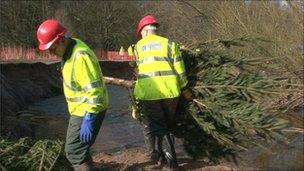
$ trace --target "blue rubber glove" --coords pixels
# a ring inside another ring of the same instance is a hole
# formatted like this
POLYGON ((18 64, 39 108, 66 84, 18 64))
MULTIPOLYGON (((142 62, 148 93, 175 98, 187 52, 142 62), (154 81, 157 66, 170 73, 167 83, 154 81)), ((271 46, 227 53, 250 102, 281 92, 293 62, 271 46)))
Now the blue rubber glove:
POLYGON ((90 113, 86 113, 84 116, 81 127, 80 134, 80 140, 85 143, 89 143, 92 139, 93 137, 94 123, 97 117, 97 115, 95 114, 90 113))

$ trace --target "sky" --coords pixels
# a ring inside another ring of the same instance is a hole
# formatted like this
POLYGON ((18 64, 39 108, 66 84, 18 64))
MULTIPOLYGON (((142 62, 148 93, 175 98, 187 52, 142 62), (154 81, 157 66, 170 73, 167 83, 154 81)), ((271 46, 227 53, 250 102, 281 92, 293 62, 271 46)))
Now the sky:
MULTIPOLYGON (((288 4, 287 0, 274 0, 270 2, 277 3, 278 3, 281 7, 288 6, 288 4)), ((252 0, 245 0, 245 2, 248 6, 250 4, 252 0)))

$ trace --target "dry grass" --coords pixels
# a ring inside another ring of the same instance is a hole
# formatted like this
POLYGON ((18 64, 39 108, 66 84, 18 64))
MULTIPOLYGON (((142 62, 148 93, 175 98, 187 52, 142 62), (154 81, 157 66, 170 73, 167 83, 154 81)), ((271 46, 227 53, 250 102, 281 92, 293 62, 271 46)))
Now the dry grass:
POLYGON ((295 3, 291 3, 289 7, 285 9, 280 8, 279 6, 269 1, 255 1, 249 6, 242 4, 240 6, 239 2, 232 2, 222 1, 217 6, 217 12, 213 14, 212 26, 219 37, 235 37, 244 34, 249 34, 271 41, 267 43, 259 44, 246 52, 242 52, 242 55, 245 55, 249 58, 256 58, 269 59, 268 62, 261 64, 261 68, 255 68, 263 70, 268 74, 288 78, 286 79, 287 83, 295 86, 281 87, 286 90, 284 95, 275 99, 273 103, 277 107, 286 107, 291 109, 303 106, 304 102, 303 87, 304 75, 304 71, 303 67, 304 63, 303 54, 303 17, 301 7, 295 3))
POLYGON ((284 96, 277 98, 277 104, 281 104, 281 107, 295 108, 303 106, 304 102, 303 87, 304 76, 303 41, 303 1, 290 1, 288 8, 282 8, 277 4, 270 1, 252 1, 251 5, 247 5, 242 1, 173 1, 157 3, 152 1, 148 10, 159 15, 163 25, 164 30, 164 35, 168 35, 184 45, 190 47, 198 43, 218 39, 227 39, 249 35, 260 38, 268 41, 257 42, 253 42, 250 48, 240 50, 236 48, 235 51, 239 57, 251 59, 259 59, 260 64, 258 68, 253 68, 257 72, 261 72, 267 75, 282 77, 286 78, 286 83, 294 86, 281 87, 287 92, 284 96), (168 13, 168 6, 175 7, 168 13), (152 8, 157 5, 157 9, 152 8))

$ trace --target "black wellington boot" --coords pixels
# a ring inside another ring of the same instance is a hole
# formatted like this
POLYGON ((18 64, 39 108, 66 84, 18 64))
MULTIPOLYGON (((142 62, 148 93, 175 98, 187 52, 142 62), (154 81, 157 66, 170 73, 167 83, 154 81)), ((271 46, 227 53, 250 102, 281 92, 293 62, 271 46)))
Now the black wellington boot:
POLYGON ((162 166, 166 164, 167 164, 167 162, 163 148, 163 136, 157 136, 157 147, 159 154, 159 158, 158 165, 162 166))
POLYGON ((148 134, 149 135, 145 135, 145 141, 148 148, 149 154, 151 161, 156 162, 159 160, 159 152, 156 150, 155 145, 156 141, 156 137, 154 135, 148 134))
POLYGON ((174 146, 173 138, 169 135, 171 134, 167 134, 164 136, 166 148, 163 151, 165 155, 166 161, 166 166, 170 169, 174 169, 178 168, 177 157, 176 159, 176 154, 174 146))

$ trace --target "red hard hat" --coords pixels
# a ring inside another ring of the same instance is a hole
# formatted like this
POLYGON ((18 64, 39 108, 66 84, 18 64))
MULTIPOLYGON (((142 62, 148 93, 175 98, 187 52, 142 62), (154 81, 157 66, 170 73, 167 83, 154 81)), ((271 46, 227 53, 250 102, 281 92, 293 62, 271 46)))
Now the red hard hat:
POLYGON ((44 21, 39 27, 36 34, 37 34, 37 38, 39 42, 39 49, 42 50, 47 50, 51 45, 57 41, 66 33, 67 29, 60 24, 57 20, 53 19, 49 19, 49 20, 44 21))
POLYGON ((137 36, 140 37, 140 33, 143 28, 147 25, 156 25, 154 26, 159 27, 159 24, 156 20, 155 16, 151 15, 148 15, 144 17, 139 21, 137 31, 137 36))

